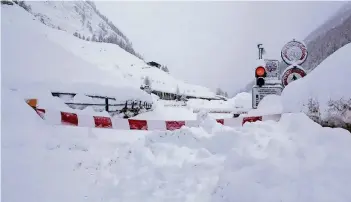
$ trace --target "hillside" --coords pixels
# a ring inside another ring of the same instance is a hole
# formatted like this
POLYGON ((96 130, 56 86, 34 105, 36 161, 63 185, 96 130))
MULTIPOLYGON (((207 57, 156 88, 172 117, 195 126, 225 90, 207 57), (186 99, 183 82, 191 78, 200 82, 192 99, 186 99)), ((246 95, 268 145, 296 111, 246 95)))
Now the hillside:
POLYGON ((107 17, 100 13, 92 1, 26 1, 21 4, 27 11, 31 13, 44 24, 53 28, 65 31, 76 36, 84 40, 116 44, 128 52, 140 58, 142 57, 134 50, 130 41, 107 17))
MULTIPOLYGON (((91 6, 85 2, 78 2, 27 2, 31 7, 31 13, 16 5, 11 6, 7 5, 2 5, 2 49, 7 51, 2 51, 2 56, 3 82, 10 87, 19 85, 16 81, 20 81, 25 86, 29 83, 37 82, 63 83, 66 85, 71 83, 84 82, 97 85, 102 85, 122 88, 127 87, 132 88, 135 92, 140 91, 139 95, 144 93, 139 88, 143 84, 146 77, 150 78, 151 84, 153 89, 167 92, 175 92, 178 86, 181 93, 197 96, 211 97, 215 95, 207 88, 201 86, 189 84, 174 78, 169 74, 157 68, 150 67, 142 60, 129 53, 115 44, 88 41, 77 38, 72 33, 79 29, 82 32, 89 34, 89 29, 82 27, 80 15, 76 13, 75 9, 78 4, 87 8, 91 6), (44 12, 46 17, 52 26, 47 26, 49 23, 43 24, 41 18, 35 17, 31 14, 40 11, 44 12), (19 55, 22 60, 14 60, 10 58, 15 55, 19 55), (60 27, 60 29, 53 29, 53 26, 60 27)), ((97 28, 94 32, 98 33, 102 31, 97 28)), ((92 15, 92 19, 96 19, 97 15, 92 15)), ((56 88, 60 84, 55 84, 56 88)), ((88 11, 92 12, 93 8, 88 11)))
MULTIPOLYGON (((346 2, 344 6, 339 10, 329 19, 319 27, 313 31, 303 40, 307 46, 308 51, 309 55, 304 64, 302 65, 306 70, 311 71, 330 55, 345 45, 351 42, 351 2, 346 2)), ((281 70, 283 71, 287 66, 283 61, 281 64, 281 70)))

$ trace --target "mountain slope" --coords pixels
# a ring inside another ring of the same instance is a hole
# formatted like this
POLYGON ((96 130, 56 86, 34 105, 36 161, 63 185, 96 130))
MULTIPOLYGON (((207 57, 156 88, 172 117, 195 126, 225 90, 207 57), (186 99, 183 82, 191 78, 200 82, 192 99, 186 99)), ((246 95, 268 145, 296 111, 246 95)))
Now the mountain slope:
POLYGON ((2 20, 1 47, 3 51, 1 53, 2 81, 2 85, 8 88, 19 89, 27 88, 33 90, 38 89, 58 91, 69 91, 73 89, 86 93, 91 93, 103 95, 108 95, 122 99, 136 99, 151 100, 150 96, 144 92, 130 85, 129 81, 115 71, 98 68, 97 66, 86 61, 66 50, 60 45, 52 41, 51 37, 56 34, 62 34, 74 41, 88 42, 77 39, 71 35, 67 35, 65 32, 49 28, 36 20, 33 16, 18 6, 8 6, 6 5, 2 7, 2 20), (82 84, 81 89, 75 89, 82 84))
MULTIPOLYGON (((309 55, 305 62, 302 66, 308 71, 311 71, 330 55, 345 45, 351 42, 351 2, 346 2, 342 8, 336 12, 334 16, 329 19, 319 27, 313 31, 303 40, 307 47, 309 55)), ((288 66, 283 62, 281 62, 282 72, 288 66)))
MULTIPOLYGON (((45 25, 25 10, 16 5, 13 6, 3 5, 2 14, 3 18, 2 49, 7 51, 2 51, 2 67, 5 82, 9 85, 19 85, 16 80, 23 84, 37 82, 51 82, 66 83, 85 82, 116 87, 130 87, 134 89, 133 91, 142 91, 138 88, 143 84, 145 78, 149 76, 153 90, 175 93, 178 86, 181 93, 197 96, 213 97, 214 93, 207 88, 200 86, 189 84, 174 78, 169 74, 157 68, 150 67, 142 60, 127 52, 114 44, 104 43, 82 40, 77 38, 63 30, 53 29, 45 25), (12 55, 21 55, 22 60, 11 60, 12 55), (29 33, 24 35, 21 33, 29 33)), ((34 2, 40 4, 45 2, 34 2)))
POLYGON ((140 58, 141 58, 140 54, 136 53, 132 46, 132 44, 126 36, 110 21, 98 11, 94 3, 90 1, 26 1, 24 4, 31 9, 26 9, 43 23, 53 28, 63 30, 85 40, 93 40, 95 41, 112 43, 116 44, 128 52, 140 58))

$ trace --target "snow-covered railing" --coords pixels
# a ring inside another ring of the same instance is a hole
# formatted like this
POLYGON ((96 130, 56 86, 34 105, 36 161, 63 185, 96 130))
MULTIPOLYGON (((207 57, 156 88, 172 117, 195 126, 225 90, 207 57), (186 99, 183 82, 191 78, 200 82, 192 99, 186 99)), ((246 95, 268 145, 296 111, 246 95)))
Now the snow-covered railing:
MULTIPOLYGON (((121 103, 112 103, 117 101, 116 100, 116 99, 112 97, 105 96, 89 95, 85 95, 87 96, 96 99, 100 99, 104 102, 102 103, 93 103, 71 102, 63 102, 71 108, 75 109, 79 109, 81 110, 87 107, 88 106, 90 106, 94 108, 94 110, 100 111, 104 110, 110 114, 114 115, 115 114, 119 114, 123 113, 127 116, 124 118, 126 118, 137 115, 142 110, 148 111, 152 109, 152 103, 144 102, 140 100, 126 100, 125 102, 121 103)), ((57 92, 52 92, 52 95, 57 97, 68 96, 69 98, 73 98, 76 94, 77 93, 57 92)))
POLYGON ((244 109, 228 108, 193 108, 193 112, 196 113, 200 112, 201 111, 206 111, 208 113, 225 113, 242 114, 247 114, 249 110, 250 109, 244 109))

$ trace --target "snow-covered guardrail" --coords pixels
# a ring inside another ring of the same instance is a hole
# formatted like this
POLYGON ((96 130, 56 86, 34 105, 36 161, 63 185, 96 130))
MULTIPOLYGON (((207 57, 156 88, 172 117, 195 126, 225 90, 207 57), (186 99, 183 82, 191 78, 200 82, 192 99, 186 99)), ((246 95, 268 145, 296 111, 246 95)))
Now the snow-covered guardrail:
POLYGON ((220 113, 229 114, 233 114, 233 117, 237 117, 241 115, 242 114, 247 114, 249 110, 247 109, 219 109, 221 108, 217 109, 213 108, 214 109, 208 108, 210 109, 202 108, 203 109, 197 108, 199 109, 193 109, 193 112, 196 113, 200 112, 201 111, 206 111, 208 113, 220 113))

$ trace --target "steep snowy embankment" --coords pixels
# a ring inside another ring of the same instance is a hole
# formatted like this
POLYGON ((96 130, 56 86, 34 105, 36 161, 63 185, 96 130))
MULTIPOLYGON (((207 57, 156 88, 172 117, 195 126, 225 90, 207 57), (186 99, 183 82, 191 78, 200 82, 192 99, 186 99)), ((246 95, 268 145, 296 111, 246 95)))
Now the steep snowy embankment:
MULTIPOLYGON (((208 97, 214 97, 214 93, 207 88, 197 85, 190 84, 175 78, 160 69, 148 66, 144 61, 129 53, 115 44, 88 41, 74 37, 72 33, 78 32, 90 37, 101 35, 102 38, 108 38, 108 36, 116 34, 114 30, 103 20, 89 4, 83 1, 69 2, 41 2, 27 2, 32 8, 32 12, 36 17, 28 14, 25 10, 21 9, 22 12, 26 12, 26 17, 24 14, 16 15, 9 15, 7 10, 5 15, 18 25, 22 30, 15 30, 24 32, 28 28, 40 28, 37 30, 46 36, 46 38, 60 46, 68 52, 83 60, 91 66, 92 65, 106 72, 107 76, 114 78, 114 82, 121 84, 127 84, 139 88, 143 84, 146 77, 149 77, 153 89, 165 92, 176 93, 177 87, 179 88, 179 92, 188 95, 208 97), (48 29, 44 29, 38 25, 33 26, 33 22, 25 26, 21 25, 32 19, 36 19, 35 24, 42 24, 39 20, 46 24, 48 29), (56 30, 59 26, 61 31, 56 30)), ((108 79, 96 78, 96 79, 108 84, 108 79)), ((126 39, 123 34, 117 38, 125 41, 126 39)), ((13 9, 8 6, 6 10, 13 9)), ((49 54, 54 55, 50 52, 43 55, 49 54)), ((15 14, 21 11, 14 11, 15 14)), ((69 72, 68 69, 64 72, 69 72)), ((71 66, 77 66, 72 64, 71 66)))
MULTIPOLYGON (((51 37, 58 34, 64 34, 66 38, 75 41, 80 40, 61 31, 50 28, 35 20, 33 16, 18 6, 7 6, 2 5, 2 22, 1 47, 3 51, 1 52, 2 80, 2 85, 8 88, 14 88, 25 89, 28 91, 42 89, 56 91, 64 91, 68 92, 72 91, 86 93, 112 95, 121 99, 137 99, 152 100, 148 94, 133 86, 117 71, 106 69, 98 68, 98 66, 81 59, 54 42, 51 37)), ((63 39, 56 43, 68 43, 71 42, 63 39)))
POLYGON ((282 94, 282 104, 283 102, 285 112, 293 112, 308 111, 306 109, 309 98, 313 98, 319 102, 321 113, 324 114, 327 107, 327 102, 330 100, 338 100, 342 98, 347 99, 351 99, 351 91, 349 88, 351 85, 351 80, 347 77, 351 74, 351 70, 350 66, 351 62, 351 44, 348 44, 331 55, 326 59, 315 69, 305 77, 289 84, 284 90, 282 94))

